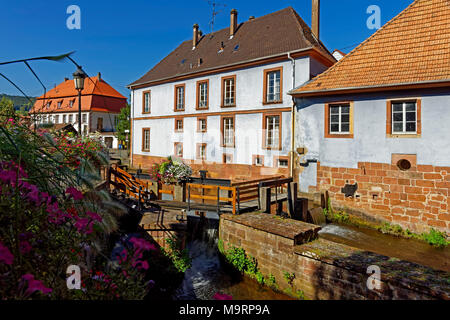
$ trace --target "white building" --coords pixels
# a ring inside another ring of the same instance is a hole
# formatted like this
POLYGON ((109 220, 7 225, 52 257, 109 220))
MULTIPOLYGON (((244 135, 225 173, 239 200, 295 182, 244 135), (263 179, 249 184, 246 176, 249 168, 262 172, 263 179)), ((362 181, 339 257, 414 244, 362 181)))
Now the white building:
POLYGON ((325 70, 336 61, 296 12, 290 7, 280 11, 239 23, 236 10, 231 10, 230 27, 207 35, 202 35, 197 24, 193 26, 193 40, 184 42, 140 79, 130 84, 132 109, 132 166, 147 169, 154 163, 174 155, 183 159, 197 170, 208 170, 210 177, 223 178, 252 177, 280 173, 289 176, 293 102, 287 92, 325 70))
MULTIPOLYGON (((118 141, 115 135, 115 130, 117 123, 120 109, 126 107, 127 99, 104 81, 99 73, 97 77, 86 78, 84 88, 81 94, 81 126, 83 134, 98 132, 102 135, 105 143, 110 148, 118 148, 118 141)), ((72 124, 74 128, 78 130, 78 109, 79 105, 78 96, 78 92, 75 88, 74 82, 66 78, 64 82, 60 84, 42 96, 38 97, 30 113, 34 122, 38 125, 65 124, 72 124)))
POLYGON ((450 6, 447 0, 417 0, 328 70, 309 82, 290 92, 296 102, 296 123, 295 146, 299 151, 299 163, 305 164, 304 169, 296 171, 296 177, 300 182, 300 191, 327 191, 334 205, 353 209, 377 219, 400 225, 411 230, 422 232, 432 227, 448 233, 450 229, 450 89, 450 6))

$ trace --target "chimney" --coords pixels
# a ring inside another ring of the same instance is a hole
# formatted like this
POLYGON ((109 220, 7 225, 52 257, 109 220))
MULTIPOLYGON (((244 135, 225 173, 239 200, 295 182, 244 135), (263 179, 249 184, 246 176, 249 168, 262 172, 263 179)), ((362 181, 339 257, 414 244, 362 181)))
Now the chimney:
POLYGON ((193 29, 193 50, 194 50, 198 42, 199 38, 199 28, 198 24, 194 24, 193 29))
POLYGON ((230 38, 233 38, 234 34, 235 35, 237 28, 237 19, 238 13, 236 9, 232 9, 230 15, 230 38))
POLYGON ((101 74, 102 73, 98 72, 98 77, 97 75, 99 81, 100 79, 101 81, 101 74))
POLYGON ((255 16, 250 16, 249 19, 249 21, 251 21, 255 19, 255 16))
POLYGON ((64 83, 65 82, 69 80, 66 76, 64 79, 64 83))
POLYGON ((312 18, 311 27, 313 35, 319 40, 320 38, 320 0, 312 0, 312 18))

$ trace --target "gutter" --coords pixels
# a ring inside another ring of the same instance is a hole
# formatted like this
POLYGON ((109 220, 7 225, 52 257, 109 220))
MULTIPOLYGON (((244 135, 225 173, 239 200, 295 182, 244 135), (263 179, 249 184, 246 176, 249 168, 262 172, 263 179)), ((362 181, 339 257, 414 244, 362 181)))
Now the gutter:
POLYGON ((385 89, 396 90, 402 90, 409 86, 416 87, 420 87, 422 86, 431 88, 434 87, 441 87, 450 86, 450 78, 445 80, 438 80, 419 82, 401 83, 381 85, 368 86, 358 87, 349 87, 332 89, 320 90, 315 90, 299 92, 294 92, 309 83, 307 83, 294 89, 289 91, 288 94, 295 97, 308 96, 318 96, 322 94, 329 94, 327 95, 342 93, 344 94, 348 91, 365 92, 363 91, 372 92, 377 91, 381 91, 385 89))

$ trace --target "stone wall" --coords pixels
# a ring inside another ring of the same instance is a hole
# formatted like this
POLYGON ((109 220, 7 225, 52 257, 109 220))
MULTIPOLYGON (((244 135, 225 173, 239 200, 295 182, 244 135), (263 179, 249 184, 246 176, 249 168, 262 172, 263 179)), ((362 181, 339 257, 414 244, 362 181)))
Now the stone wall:
POLYGON ((283 220, 278 217, 264 214, 246 214, 241 216, 221 215, 219 235, 224 244, 225 251, 233 246, 242 248, 249 254, 257 259, 259 269, 267 279, 271 273, 275 278, 280 290, 287 290, 289 286, 283 274, 287 272, 295 274, 292 291, 302 290, 307 299, 450 299, 449 273, 438 271, 412 263, 379 255, 374 253, 361 251, 354 248, 317 238, 320 227, 292 220, 283 220), (378 265, 381 270, 381 289, 373 291, 367 288, 367 268, 372 265, 378 265))
POLYGON ((358 163, 358 168, 340 168, 317 165, 317 187, 310 187, 310 191, 328 191, 333 204, 337 206, 360 210, 373 217, 397 224, 416 232, 428 231, 431 227, 450 233, 450 216, 449 212, 450 202, 450 167, 443 167, 428 165, 416 165, 415 159, 411 159, 412 167, 406 171, 399 170, 393 158, 393 164, 362 162, 358 163), (357 184, 357 189, 353 196, 346 196, 342 189, 347 185, 353 185, 357 184))

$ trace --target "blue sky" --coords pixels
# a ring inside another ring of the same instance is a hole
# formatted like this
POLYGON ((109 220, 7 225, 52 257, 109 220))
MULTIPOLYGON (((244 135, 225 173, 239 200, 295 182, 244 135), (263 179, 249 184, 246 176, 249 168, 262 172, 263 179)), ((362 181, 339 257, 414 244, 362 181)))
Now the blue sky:
MULTIPOLYGON (((73 57, 86 71, 89 75, 95 75, 100 71, 104 79, 125 96, 129 97, 129 91, 125 86, 140 77, 183 41, 192 38, 192 25, 197 22, 203 32, 209 33, 209 22, 211 18, 211 9, 207 0, 137 1, 73 0, 69 1, 61 0, 32 1, 18 0, 11 1, 0 0, 0 37, 1 41, 0 62, 30 57, 52 55, 76 51, 73 57), (81 30, 69 30, 66 26, 66 21, 69 16, 66 12, 68 5, 78 5, 81 10, 81 30)), ((366 11, 370 5, 378 5, 381 9, 381 23, 384 24, 409 5, 414 0, 321 0, 321 39, 330 51, 340 49, 347 53, 373 33, 365 24, 369 16, 366 11)), ((229 26, 229 13, 232 8, 237 8, 239 15, 239 22, 246 21, 251 15, 258 17, 291 6, 295 9, 309 26, 311 21, 311 0, 248 0, 244 1, 230 0, 217 0, 226 5, 217 16, 214 29, 218 30, 229 26)), ((34 62, 32 65, 48 89, 63 81, 64 77, 69 77, 76 70, 70 62, 34 62)), ((32 97, 43 94, 43 89, 24 65, 0 66, 0 72, 11 78, 32 97)), ((1 77, 0 80, 0 93, 21 94, 1 77)))

